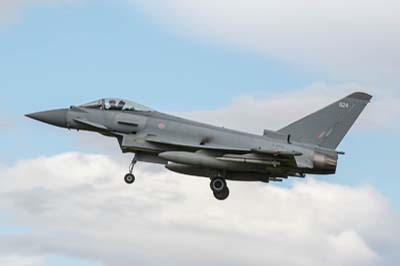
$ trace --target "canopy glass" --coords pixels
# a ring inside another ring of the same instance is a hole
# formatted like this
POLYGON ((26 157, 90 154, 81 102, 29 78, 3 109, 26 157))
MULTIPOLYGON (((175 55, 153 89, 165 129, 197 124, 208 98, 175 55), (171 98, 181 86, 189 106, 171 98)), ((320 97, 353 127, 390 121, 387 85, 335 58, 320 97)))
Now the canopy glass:
POLYGON ((113 110, 132 111, 139 111, 148 112, 153 111, 153 110, 147 107, 131 101, 117 98, 105 98, 107 99, 103 99, 95 101, 85 104, 81 105, 81 107, 94 109, 109 110, 113 110))

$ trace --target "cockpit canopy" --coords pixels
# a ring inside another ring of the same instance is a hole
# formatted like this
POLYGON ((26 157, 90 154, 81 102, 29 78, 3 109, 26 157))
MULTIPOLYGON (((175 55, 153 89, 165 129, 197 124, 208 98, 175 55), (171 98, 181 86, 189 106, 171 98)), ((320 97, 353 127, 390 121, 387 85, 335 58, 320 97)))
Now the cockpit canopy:
POLYGON ((105 110, 111 110, 130 111, 136 111, 149 112, 153 111, 153 110, 147 107, 134 102, 122 99, 116 98, 105 98, 107 99, 103 99, 95 101, 82 105, 81 106, 81 107, 94 109, 105 110))

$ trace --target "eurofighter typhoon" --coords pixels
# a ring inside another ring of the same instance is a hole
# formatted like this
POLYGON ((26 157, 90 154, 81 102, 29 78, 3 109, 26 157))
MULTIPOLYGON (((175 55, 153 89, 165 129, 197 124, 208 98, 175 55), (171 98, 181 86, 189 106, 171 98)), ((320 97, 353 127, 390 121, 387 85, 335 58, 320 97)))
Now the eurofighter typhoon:
POLYGON ((126 183, 131 184, 136 180, 132 170, 138 161, 162 164, 169 170, 182 174, 209 178, 211 189, 216 199, 225 200, 229 195, 228 181, 241 181, 280 182, 290 177, 304 178, 308 174, 319 174, 324 175, 335 174, 339 155, 344 153, 335 150, 373 96, 360 92, 356 92, 277 131, 265 130, 263 135, 256 135, 214 126, 181 118, 160 112, 130 101, 116 98, 103 99, 79 106, 72 106, 67 109, 60 109, 28 114, 27 117, 62 128, 92 131, 110 137, 116 138, 123 153, 135 153, 134 157, 124 178, 126 183))

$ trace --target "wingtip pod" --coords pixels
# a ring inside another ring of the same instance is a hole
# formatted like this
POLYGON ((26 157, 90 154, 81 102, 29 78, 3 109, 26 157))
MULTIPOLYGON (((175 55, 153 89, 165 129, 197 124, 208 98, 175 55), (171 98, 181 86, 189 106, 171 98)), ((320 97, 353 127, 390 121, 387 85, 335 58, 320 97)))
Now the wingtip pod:
POLYGON ((351 94, 347 97, 349 98, 365 101, 370 102, 370 100, 371 100, 373 96, 369 94, 362 92, 356 92, 351 94))

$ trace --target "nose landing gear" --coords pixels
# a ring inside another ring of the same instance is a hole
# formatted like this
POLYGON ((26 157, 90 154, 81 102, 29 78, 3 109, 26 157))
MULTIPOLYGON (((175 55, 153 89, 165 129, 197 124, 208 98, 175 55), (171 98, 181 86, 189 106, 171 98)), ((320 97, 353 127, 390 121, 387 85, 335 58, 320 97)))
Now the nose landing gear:
POLYGON ((134 158, 131 163, 129 167, 129 173, 125 175, 124 179, 127 184, 131 184, 135 182, 135 175, 132 173, 135 165, 136 165, 137 161, 136 158, 134 158))
POLYGON ((219 200, 224 200, 228 198, 230 192, 226 182, 224 178, 220 177, 216 177, 211 180, 210 187, 213 192, 215 198, 219 200))

